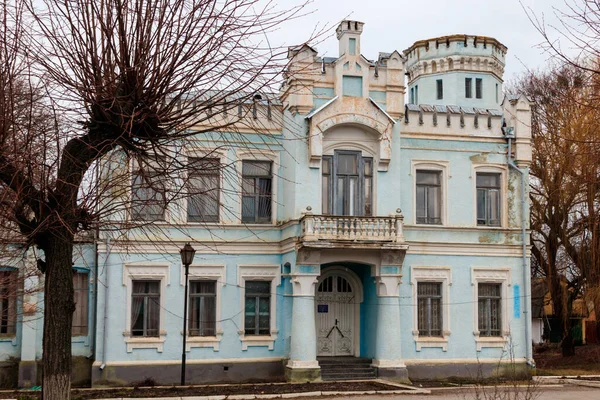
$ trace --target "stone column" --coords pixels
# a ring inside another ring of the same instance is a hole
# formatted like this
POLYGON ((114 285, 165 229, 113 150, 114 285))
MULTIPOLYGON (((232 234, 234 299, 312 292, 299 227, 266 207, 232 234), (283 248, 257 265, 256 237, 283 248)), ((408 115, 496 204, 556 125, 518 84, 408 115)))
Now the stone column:
POLYGON ((378 377, 404 382, 408 381, 408 376, 406 367, 402 359, 401 350, 400 328, 399 287, 401 281, 400 266, 396 265, 382 265, 379 269, 379 274, 375 277, 376 281, 378 301, 377 314, 376 339, 376 353, 371 366, 378 368, 378 377))
POLYGON ((293 295, 292 318, 290 350, 290 358, 286 367, 286 379, 289 381, 304 381, 316 380, 320 378, 320 368, 316 358, 316 353, 317 345, 316 341, 315 310, 315 285, 318 281, 319 271, 319 266, 295 266, 296 273, 292 273, 293 295), (303 270, 311 273, 299 273, 303 270))

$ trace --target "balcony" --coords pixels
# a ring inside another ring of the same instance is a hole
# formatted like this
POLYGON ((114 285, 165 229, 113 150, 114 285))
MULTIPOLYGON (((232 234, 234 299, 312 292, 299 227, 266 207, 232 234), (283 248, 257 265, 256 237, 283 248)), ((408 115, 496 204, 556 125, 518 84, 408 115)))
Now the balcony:
POLYGON ((376 216, 370 217, 344 216, 334 215, 315 215, 310 212, 312 208, 308 207, 301 219, 302 229, 301 241, 305 247, 350 247, 354 248, 363 247, 369 248, 382 246, 393 247, 404 244, 403 225, 403 216, 399 208, 393 216, 381 217, 376 216))

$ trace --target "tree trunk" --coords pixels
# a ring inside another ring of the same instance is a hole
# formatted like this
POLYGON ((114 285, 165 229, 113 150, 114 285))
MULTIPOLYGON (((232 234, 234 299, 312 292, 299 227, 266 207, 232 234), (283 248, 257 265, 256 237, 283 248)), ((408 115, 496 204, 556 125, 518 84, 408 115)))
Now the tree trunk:
POLYGON ((564 337, 561 343, 562 352, 562 356, 565 357, 574 356, 575 354, 575 348, 574 339, 570 330, 569 331, 564 337))
POLYGON ((61 232, 52 232, 47 244, 44 248, 46 259, 44 305, 43 363, 42 398, 46 400, 65 400, 70 398, 72 360, 71 355, 71 330, 73 315, 75 308, 73 292, 72 270, 73 236, 65 230, 61 232))

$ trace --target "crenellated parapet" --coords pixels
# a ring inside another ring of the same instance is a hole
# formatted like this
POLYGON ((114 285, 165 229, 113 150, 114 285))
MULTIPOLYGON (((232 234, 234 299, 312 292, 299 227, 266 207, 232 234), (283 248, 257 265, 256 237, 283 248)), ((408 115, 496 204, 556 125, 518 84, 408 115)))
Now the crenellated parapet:
POLYGON ((407 104, 404 119, 402 131, 412 133, 460 135, 502 137, 502 111, 495 109, 485 109, 470 107, 462 107, 450 105, 422 105, 407 104))

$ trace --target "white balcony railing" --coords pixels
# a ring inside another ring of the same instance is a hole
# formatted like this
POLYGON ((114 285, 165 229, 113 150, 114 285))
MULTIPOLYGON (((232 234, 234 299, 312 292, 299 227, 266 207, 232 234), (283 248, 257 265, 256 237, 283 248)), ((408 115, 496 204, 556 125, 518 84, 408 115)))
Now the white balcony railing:
POLYGON ((403 227, 403 217, 399 208, 393 216, 385 217, 364 217, 329 215, 315 215, 311 213, 311 207, 307 207, 301 220, 302 224, 303 235, 302 240, 307 241, 329 240, 340 241, 358 241, 389 242, 400 243, 404 242, 403 227))

